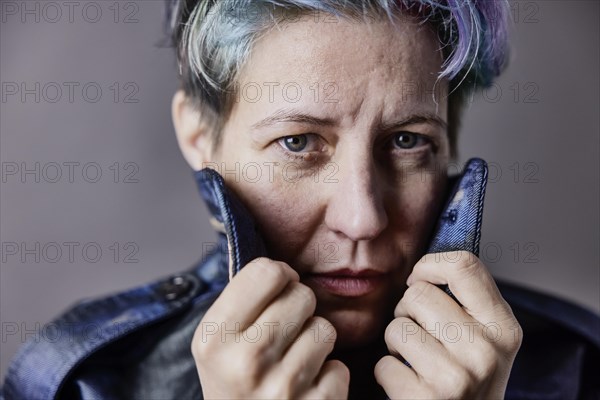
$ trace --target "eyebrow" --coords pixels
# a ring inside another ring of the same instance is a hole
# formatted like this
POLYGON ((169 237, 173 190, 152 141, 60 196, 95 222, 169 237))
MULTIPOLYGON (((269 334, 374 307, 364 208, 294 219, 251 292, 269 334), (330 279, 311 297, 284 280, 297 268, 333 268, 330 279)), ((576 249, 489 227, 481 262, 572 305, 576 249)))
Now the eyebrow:
MULTIPOLYGON (((283 122, 291 122, 308 124, 318 126, 324 126, 328 127, 337 125, 335 119, 329 118, 322 118, 307 114, 297 110, 280 109, 271 115, 250 126, 254 130, 271 126, 283 122)), ((389 123, 377 125, 377 131, 391 131, 403 128, 408 125, 424 123, 432 123, 439 126, 444 129, 447 129, 447 123, 443 119, 436 115, 431 113, 420 113, 410 115, 402 119, 389 123)))
POLYGON ((416 124, 431 123, 435 124, 444 129, 448 128, 448 123, 435 114, 429 113, 419 113, 410 115, 398 121, 393 122, 385 124, 381 124, 378 126, 378 130, 385 131, 392 131, 400 129, 408 125, 416 124))
POLYGON ((330 118, 319 118, 296 110, 280 109, 274 113, 251 126, 252 129, 258 129, 263 128, 282 122, 292 122, 309 124, 319 126, 334 126, 336 123, 334 119, 330 118))

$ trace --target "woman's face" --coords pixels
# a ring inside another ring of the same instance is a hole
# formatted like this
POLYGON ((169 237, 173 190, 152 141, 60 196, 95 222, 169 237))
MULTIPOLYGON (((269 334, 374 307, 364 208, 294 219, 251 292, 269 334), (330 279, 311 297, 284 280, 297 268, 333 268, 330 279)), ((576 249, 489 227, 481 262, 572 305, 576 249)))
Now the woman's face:
POLYGON ((314 290, 318 301, 316 314, 327 318, 336 328, 340 347, 361 345, 379 335, 405 288, 405 282, 414 264, 425 249, 439 212, 445 186, 445 173, 449 155, 447 132, 447 81, 434 83, 443 63, 436 36, 425 26, 401 18, 396 29, 385 19, 368 23, 321 17, 308 16, 271 31, 257 42, 239 76, 236 101, 223 131, 220 146, 210 157, 229 185, 248 207, 258 222, 272 258, 285 261, 300 273, 302 281, 314 290), (311 274, 335 271, 342 269, 361 271, 368 269, 385 274, 381 278, 360 281, 314 278, 311 274))

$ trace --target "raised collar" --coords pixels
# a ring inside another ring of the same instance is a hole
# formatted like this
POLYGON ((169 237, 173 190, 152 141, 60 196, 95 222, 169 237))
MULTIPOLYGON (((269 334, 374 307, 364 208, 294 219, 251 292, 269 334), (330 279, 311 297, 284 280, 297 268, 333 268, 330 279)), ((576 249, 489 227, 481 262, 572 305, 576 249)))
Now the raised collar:
POLYGON ((210 215, 209 221, 218 234, 217 251, 221 253, 219 268, 220 275, 226 274, 230 279, 240 271, 242 267, 255 258, 267 255, 266 248, 253 217, 239 199, 227 188, 221 175, 213 169, 205 168, 193 173, 201 196, 205 201, 210 215))

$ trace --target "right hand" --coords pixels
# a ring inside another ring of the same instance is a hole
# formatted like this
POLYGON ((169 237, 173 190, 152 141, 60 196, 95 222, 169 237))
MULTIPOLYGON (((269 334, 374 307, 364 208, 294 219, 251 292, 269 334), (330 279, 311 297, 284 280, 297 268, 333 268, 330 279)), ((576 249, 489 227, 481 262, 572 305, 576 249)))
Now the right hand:
POLYGON ((206 399, 221 398, 347 398, 349 385, 349 370, 343 363, 337 360, 324 361, 333 348, 336 336, 334 326, 324 318, 313 316, 316 305, 316 298, 312 290, 300 282, 298 274, 286 263, 263 258, 258 258, 247 264, 229 283, 206 313, 196 330, 192 342, 192 350, 204 395, 206 399))

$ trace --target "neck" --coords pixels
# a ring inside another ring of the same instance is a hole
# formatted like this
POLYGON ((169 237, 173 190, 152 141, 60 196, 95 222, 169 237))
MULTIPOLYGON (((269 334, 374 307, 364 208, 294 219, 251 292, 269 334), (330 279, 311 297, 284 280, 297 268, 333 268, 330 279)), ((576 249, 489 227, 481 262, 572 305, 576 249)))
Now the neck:
POLYGON ((377 384, 374 374, 374 368, 376 363, 384 356, 388 354, 388 350, 382 337, 381 339, 364 346, 347 349, 335 349, 328 358, 341 360, 350 369, 350 378, 349 399, 385 399, 386 395, 382 387, 377 384))

